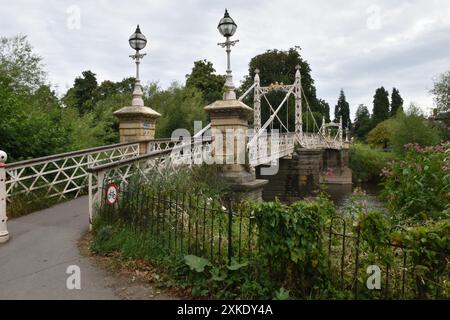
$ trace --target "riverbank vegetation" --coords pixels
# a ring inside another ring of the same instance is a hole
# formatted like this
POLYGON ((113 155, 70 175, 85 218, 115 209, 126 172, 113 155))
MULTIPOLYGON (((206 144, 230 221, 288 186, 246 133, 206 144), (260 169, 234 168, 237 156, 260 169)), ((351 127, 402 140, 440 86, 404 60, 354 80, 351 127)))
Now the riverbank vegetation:
MULTIPOLYGON (((157 268, 162 276, 160 284, 188 292, 193 298, 246 299, 418 299, 450 298, 448 282, 450 243, 449 238, 450 224, 447 198, 450 191, 447 169, 444 164, 444 153, 448 156, 449 148, 445 145, 435 148, 439 155, 430 160, 431 150, 421 150, 422 154, 405 158, 402 162, 393 161, 391 168, 386 169, 385 175, 393 178, 400 166, 412 166, 418 163, 417 157, 421 157, 423 168, 427 165, 436 173, 447 172, 443 182, 432 178, 432 174, 422 180, 426 191, 433 187, 442 189, 442 193, 425 195, 435 199, 424 199, 422 195, 411 194, 405 199, 394 200, 387 212, 368 211, 359 201, 340 211, 323 195, 315 199, 303 200, 290 205, 274 202, 251 203, 230 198, 229 190, 224 186, 209 188, 195 172, 186 171, 181 175, 191 183, 172 181, 175 177, 157 179, 155 183, 132 182, 122 193, 122 202, 116 207, 102 206, 94 223, 94 239, 91 250, 97 254, 116 255, 124 262, 137 259, 157 268), (367 269, 374 264, 380 272, 380 290, 367 288, 369 274, 367 269), (418 214, 411 220, 411 215, 424 201, 436 204, 433 208, 422 208, 430 215, 418 214)), ((386 182, 386 194, 407 195, 412 181, 401 183, 386 182)), ((215 171, 208 178, 214 180, 215 171)), ((407 152, 417 152, 416 147, 407 152)))

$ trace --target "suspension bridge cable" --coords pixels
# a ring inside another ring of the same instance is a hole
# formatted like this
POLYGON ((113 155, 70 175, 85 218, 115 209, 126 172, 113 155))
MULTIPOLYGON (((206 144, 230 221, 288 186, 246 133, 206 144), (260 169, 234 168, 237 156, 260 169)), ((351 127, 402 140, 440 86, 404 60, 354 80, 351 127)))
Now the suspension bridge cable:
MULTIPOLYGON (((272 105, 270 103, 265 95, 263 95, 270 108, 273 114, 275 112, 272 105)), ((283 127, 287 130, 286 126, 282 123, 281 119, 279 118, 277 114, 275 114, 275 116, 283 127)), ((272 130, 273 128, 273 120, 271 124, 272 126, 272 130)))
MULTIPOLYGON (((316 121, 313 115, 312 111, 310 107, 305 93, 302 86, 301 87, 301 91, 305 99, 307 107, 312 117, 314 124, 317 129, 319 129, 319 126, 318 126, 316 121)), ((307 119, 308 121, 308 118, 307 119)))

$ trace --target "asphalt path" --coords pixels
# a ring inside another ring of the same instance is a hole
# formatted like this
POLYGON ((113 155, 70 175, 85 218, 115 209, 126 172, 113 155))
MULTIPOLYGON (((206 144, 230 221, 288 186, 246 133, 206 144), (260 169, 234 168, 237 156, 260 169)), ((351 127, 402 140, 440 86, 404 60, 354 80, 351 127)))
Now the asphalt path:
POLYGON ((88 197, 81 197, 74 200, 56 205, 50 208, 8 221, 8 230, 10 234, 10 240, 4 244, 0 244, 0 299, 119 299, 112 286, 113 278, 107 272, 96 267, 88 258, 80 254, 77 243, 88 227, 88 197), (77 282, 74 277, 79 267, 80 274, 80 289, 76 288, 77 282), (69 287, 66 285, 70 276, 69 287))

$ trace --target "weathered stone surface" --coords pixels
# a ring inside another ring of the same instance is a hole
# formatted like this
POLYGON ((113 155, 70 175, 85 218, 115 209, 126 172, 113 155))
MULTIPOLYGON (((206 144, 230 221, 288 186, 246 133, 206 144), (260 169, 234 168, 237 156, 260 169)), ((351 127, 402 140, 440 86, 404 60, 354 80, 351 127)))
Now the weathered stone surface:
POLYGON ((260 174, 261 170, 258 167, 256 171, 258 178, 263 178, 269 181, 263 191, 263 199, 267 201, 274 200, 276 197, 285 202, 291 202, 313 194, 316 192, 320 183, 331 184, 351 184, 351 171, 348 167, 348 150, 315 150, 299 149, 292 155, 291 159, 280 159, 279 164, 279 169, 276 175, 268 176, 260 174), (331 167, 333 174, 328 176, 323 173, 331 167))

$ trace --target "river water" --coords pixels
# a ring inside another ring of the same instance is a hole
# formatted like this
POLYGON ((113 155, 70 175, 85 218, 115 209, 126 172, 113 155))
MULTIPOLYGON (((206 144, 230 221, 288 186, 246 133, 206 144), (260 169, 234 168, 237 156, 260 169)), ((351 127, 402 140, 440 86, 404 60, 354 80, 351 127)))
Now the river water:
POLYGON ((327 193, 338 209, 344 209, 349 206, 354 202, 363 204, 363 207, 369 210, 377 210, 384 211, 384 203, 380 197, 381 187, 376 184, 371 184, 366 183, 362 184, 354 185, 347 184, 349 185, 330 184, 326 185, 325 189, 327 193))

